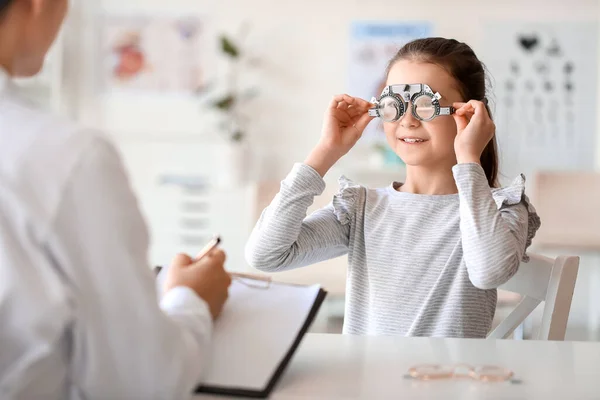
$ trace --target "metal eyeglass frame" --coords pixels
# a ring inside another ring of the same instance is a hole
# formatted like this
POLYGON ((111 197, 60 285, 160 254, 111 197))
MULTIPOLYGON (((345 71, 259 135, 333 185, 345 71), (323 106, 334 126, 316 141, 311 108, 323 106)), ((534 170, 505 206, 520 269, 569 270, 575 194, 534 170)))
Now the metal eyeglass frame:
POLYGON ((380 118, 386 122, 393 122, 397 121, 403 117, 408 107, 407 103, 411 103, 411 111, 413 116, 420 121, 428 122, 439 116, 450 115, 456 111, 454 107, 441 107, 439 101, 442 97, 438 92, 434 92, 428 85, 419 83, 415 84, 398 84, 387 86, 384 88, 379 98, 372 98, 371 101, 376 106, 368 111, 369 115, 380 118), (418 115, 416 108, 416 102, 422 96, 430 97, 432 105, 436 108, 431 118, 423 118, 418 115), (381 110, 385 100, 392 102, 396 111, 395 117, 391 119, 385 119, 381 110))

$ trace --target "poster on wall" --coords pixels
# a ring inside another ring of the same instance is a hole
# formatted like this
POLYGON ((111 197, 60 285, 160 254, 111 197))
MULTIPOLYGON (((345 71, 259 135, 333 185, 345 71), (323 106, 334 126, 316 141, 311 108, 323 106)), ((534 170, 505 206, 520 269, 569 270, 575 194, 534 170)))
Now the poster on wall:
POLYGON ((193 94, 202 88, 206 79, 202 64, 203 36, 203 20, 197 16, 183 16, 173 17, 138 15, 107 15, 103 22, 102 46, 103 52, 103 78, 107 91, 119 90, 166 93, 173 94, 193 94))
POLYGON ((483 46, 481 55, 492 77, 495 105, 495 118, 500 154, 500 170, 506 182, 521 172, 531 177, 537 170, 584 170, 593 168, 595 161, 597 126, 597 115, 598 27, 596 23, 578 22, 552 23, 495 22, 484 25, 485 31, 483 46))
MULTIPOLYGON (((378 97, 383 89, 386 80, 385 71, 389 61, 403 45, 414 39, 431 36, 432 30, 432 24, 425 22, 392 22, 356 21, 351 25, 350 40, 350 50, 348 94, 369 100, 373 97, 378 97)), ((384 141, 380 121, 374 120, 367 128, 361 140, 370 143, 384 141)))

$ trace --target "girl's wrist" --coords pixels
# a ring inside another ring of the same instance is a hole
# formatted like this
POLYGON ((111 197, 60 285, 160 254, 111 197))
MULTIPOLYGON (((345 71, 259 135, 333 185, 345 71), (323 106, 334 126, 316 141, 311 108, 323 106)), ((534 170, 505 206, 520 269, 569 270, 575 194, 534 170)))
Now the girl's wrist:
POLYGON ((326 174, 341 157, 342 156, 337 156, 330 150, 323 146, 319 145, 313 149, 306 159, 304 163, 311 167, 321 175, 323 178, 326 174))
POLYGON ((481 164, 480 158, 476 156, 472 155, 466 155, 462 156, 457 156, 457 163, 459 164, 463 164, 472 163, 481 164))
POLYGON ((481 154, 479 154, 475 151, 464 149, 466 150, 460 150, 456 151, 457 163, 460 164, 471 163, 475 163, 480 164, 481 162, 480 160, 481 154))

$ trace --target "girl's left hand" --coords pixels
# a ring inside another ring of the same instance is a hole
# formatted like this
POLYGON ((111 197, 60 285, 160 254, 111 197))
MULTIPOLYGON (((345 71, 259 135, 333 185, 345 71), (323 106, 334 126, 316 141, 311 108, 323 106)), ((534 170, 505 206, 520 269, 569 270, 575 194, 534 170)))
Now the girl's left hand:
POLYGON ((458 163, 469 163, 471 162, 480 163, 480 158, 483 151, 494 135, 496 127, 494 123, 491 119, 483 102, 474 100, 465 103, 457 102, 452 105, 457 111, 453 114, 457 127, 457 134, 454 144, 455 151, 458 163))

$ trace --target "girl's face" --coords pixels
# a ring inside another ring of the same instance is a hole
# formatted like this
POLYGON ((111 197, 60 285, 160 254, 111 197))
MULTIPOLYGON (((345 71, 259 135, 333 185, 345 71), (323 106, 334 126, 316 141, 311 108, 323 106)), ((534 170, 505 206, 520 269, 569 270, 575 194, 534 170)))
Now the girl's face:
MULTIPOLYGON (((400 120, 393 122, 383 122, 384 130, 388 144, 403 161, 409 166, 442 166, 450 168, 456 163, 456 156, 454 150, 454 141, 457 131, 453 116, 439 116, 428 122, 418 120, 411 114, 412 104, 408 104, 407 111, 400 120), (404 142, 406 138, 423 140, 422 142, 410 143, 404 142)), ((403 84, 414 84, 418 83, 427 84, 434 92, 439 92, 441 96, 440 103, 442 107, 451 105, 455 102, 463 101, 459 93, 456 80, 443 68, 434 64, 417 62, 406 60, 400 60, 393 65, 389 72, 386 85, 403 84)))
POLYGON ((32 0, 22 1, 15 2, 15 13, 19 13, 21 24, 21 29, 17 44, 19 50, 14 60, 13 68, 15 75, 22 76, 31 76, 36 74, 41 70, 47 53, 57 36, 68 9, 68 0, 32 0))

